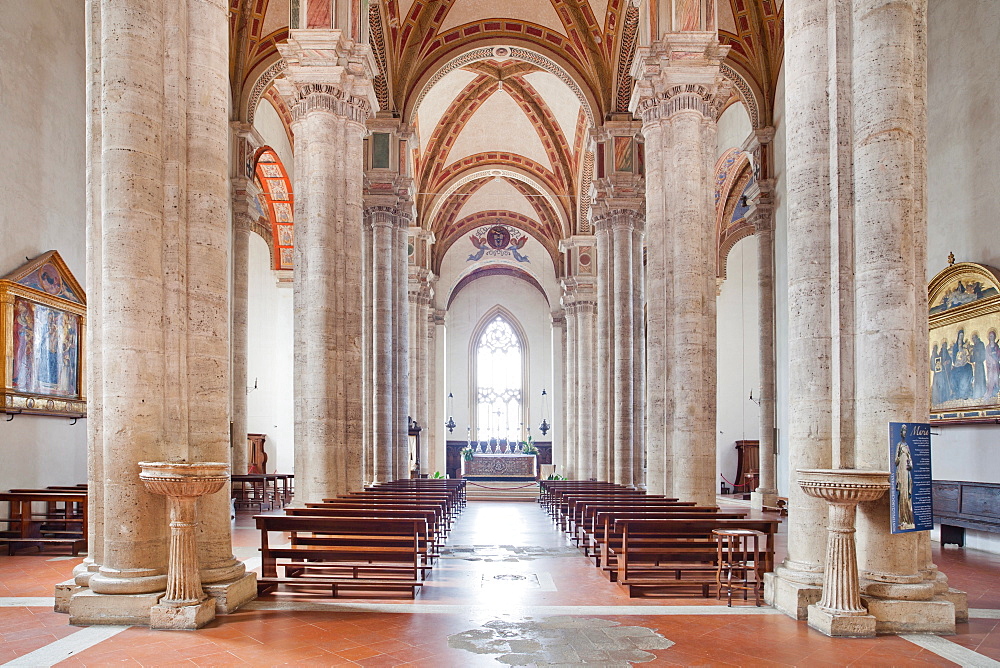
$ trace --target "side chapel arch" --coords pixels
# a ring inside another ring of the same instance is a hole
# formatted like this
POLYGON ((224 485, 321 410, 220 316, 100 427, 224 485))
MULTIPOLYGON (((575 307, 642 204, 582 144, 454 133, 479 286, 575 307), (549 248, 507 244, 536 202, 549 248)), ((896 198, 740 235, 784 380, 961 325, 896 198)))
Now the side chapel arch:
POLYGON ((271 244, 274 248, 272 268, 276 270, 291 270, 293 266, 294 234, 293 214, 294 210, 294 197, 290 180, 280 159, 271 147, 265 145, 256 152, 254 163, 254 175, 262 193, 263 203, 270 220, 271 244))
POLYGON ((738 148, 729 148, 717 161, 715 169, 715 208, 716 274, 719 281, 725 280, 727 273, 727 261, 729 253, 738 241, 754 234, 754 226, 746 217, 749 207, 743 197, 749 185, 754 182, 752 165, 748 153, 738 148))

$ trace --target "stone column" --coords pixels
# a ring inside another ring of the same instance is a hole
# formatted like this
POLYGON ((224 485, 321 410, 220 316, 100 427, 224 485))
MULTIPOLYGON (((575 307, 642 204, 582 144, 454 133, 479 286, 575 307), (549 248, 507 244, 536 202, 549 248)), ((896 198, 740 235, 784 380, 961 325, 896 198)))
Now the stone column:
MULTIPOLYGON (((92 393, 88 440, 96 457, 87 467, 96 513, 92 532, 96 572, 80 576, 90 588, 73 594, 68 606, 72 624, 149 624, 151 607, 166 588, 167 526, 164 500, 147 493, 138 478, 138 462, 146 459, 229 461, 229 249, 227 167, 227 9, 221 1, 177 3, 166 8, 147 0, 89 5, 90 58, 89 157, 88 285, 93 289, 89 306, 100 343, 88 338, 88 368, 99 371, 100 387, 92 393), (150 56, 150 43, 164 46, 150 56)), ((254 580, 232 556, 227 489, 199 501, 198 565, 202 581, 218 583, 213 596, 221 613, 231 611, 255 595, 254 580)))
POLYGON ((377 104, 371 82, 375 64, 367 46, 350 40, 341 30, 292 30, 287 43, 278 47, 288 65, 284 79, 276 83, 292 111, 295 138, 295 207, 296 233, 294 281, 295 323, 295 448, 296 502, 311 502, 361 487, 362 398, 361 393, 362 274, 356 264, 362 253, 362 180, 364 167, 362 150, 365 122, 377 104))
POLYGON ((566 348, 566 360, 564 368, 565 387, 563 403, 565 410, 565 419, 563 433, 564 470, 567 479, 582 479, 577 459, 579 407, 578 392, 578 328, 577 309, 574 299, 575 284, 571 279, 564 279, 562 303, 565 316, 566 348))
POLYGON ((748 219, 752 221, 755 236, 758 242, 759 319, 760 389, 759 406, 760 418, 759 487, 751 493, 751 506, 758 511, 765 506, 773 507, 777 500, 776 473, 776 432, 775 397, 776 389, 774 257, 774 230, 773 179, 761 179, 754 183, 747 195, 753 203, 748 219))
POLYGON ((820 498, 808 496, 798 483, 798 469, 827 469, 833 466, 833 451, 840 426, 832 411, 839 398, 834 394, 840 384, 837 363, 843 361, 840 342, 834 340, 834 332, 841 327, 849 340, 854 318, 837 325, 839 269, 838 253, 832 239, 836 237, 837 221, 831 160, 839 160, 839 154, 831 155, 832 134, 837 135, 840 127, 831 127, 831 117, 843 122, 833 113, 828 89, 830 46, 843 40, 837 35, 836 18, 829 18, 826 0, 808 0, 789 6, 786 12, 786 97, 788 104, 786 130, 788 145, 799 147, 787 155, 788 247, 787 251, 789 328, 788 355, 790 360, 810 359, 810 364, 792 363, 789 369, 788 481, 789 507, 788 556, 765 583, 765 600, 792 617, 806 619, 808 605, 818 601, 823 572, 826 505, 820 498))
POLYGON ((364 455, 363 460, 364 469, 363 480, 366 485, 376 481, 374 451, 375 445, 374 382, 375 359, 374 346, 374 338, 377 334, 374 325, 374 235, 371 218, 366 208, 363 221, 362 272, 363 277, 362 314, 363 323, 362 332, 362 392, 363 400, 362 411, 364 426, 362 446, 364 455))
POLYGON ((394 308, 394 326, 395 336, 393 353, 395 366, 395 415, 394 470, 396 479, 409 478, 409 452, 408 421, 410 370, 408 349, 409 337, 408 262, 407 252, 408 232, 410 218, 399 215, 394 231, 393 262, 394 308))
POLYGON ((633 238, 632 221, 625 216, 614 216, 611 222, 611 233, 613 241, 613 253, 614 279, 611 287, 612 295, 612 307, 616 313, 613 335, 613 372, 614 433, 612 448, 614 453, 613 482, 621 485, 633 486, 633 438, 634 434, 633 415, 633 379, 634 339, 631 277, 633 256, 632 247, 633 238))
POLYGON ((395 210, 389 207, 369 207, 366 211, 372 226, 373 248, 373 265, 371 276, 373 283, 373 322, 371 331, 373 340, 372 392, 373 402, 373 483, 391 482, 395 473, 394 459, 395 455, 395 391, 394 387, 395 365, 393 360, 394 338, 393 307, 394 301, 393 256, 394 226, 395 210))
POLYGON ((645 462, 645 386, 646 382, 645 365, 646 351, 644 293, 644 229, 639 219, 632 227, 632 272, 631 289, 633 333, 633 390, 632 413, 633 437, 632 454, 633 464, 632 485, 638 488, 646 489, 645 462))
POLYGON ((566 407, 564 398, 567 390, 566 318, 564 312, 560 307, 551 311, 553 354, 553 377, 558 384, 558 390, 551 393, 551 409, 553 413, 548 417, 551 424, 551 430, 547 436, 540 436, 539 440, 547 438, 552 442, 552 463, 555 467, 555 474, 566 476, 564 436, 566 421, 566 407))
POLYGON ((429 462, 435 471, 439 470, 444 474, 446 458, 446 440, 448 436, 444 425, 446 418, 444 412, 447 408, 442 380, 446 377, 446 357, 444 353, 447 333, 445 328, 446 310, 436 308, 436 301, 432 301, 432 306, 429 316, 431 323, 431 336, 432 362, 430 366, 432 370, 429 382, 432 388, 433 396, 431 419, 431 437, 428 442, 429 462))
POLYGON ((611 283, 614 275, 610 224, 609 219, 597 216, 593 222, 595 233, 597 256, 597 354, 595 374, 597 409, 595 446, 597 450, 596 479, 602 481, 613 481, 612 465, 613 457, 612 439, 614 432, 614 409, 612 381, 614 366, 612 356, 612 335, 614 331, 616 310, 612 307, 611 283))
POLYGON ((594 477, 595 431, 595 415, 597 404, 594 389, 596 318, 595 292, 592 285, 578 284, 575 306, 576 311, 577 351, 576 393, 577 405, 576 455, 577 477, 587 479, 594 477))
MULTIPOLYGON (((646 298, 646 358, 647 380, 645 387, 646 420, 645 435, 647 474, 647 490, 650 494, 673 495, 673 452, 669 424, 671 413, 670 395, 668 391, 669 351, 673 345, 672 330, 668 323, 668 305, 673 301, 673 286, 670 280, 668 255, 665 250, 651 251, 647 255, 645 278, 646 298)), ((645 186, 646 196, 646 231, 648 248, 665 249, 669 235, 668 230, 670 223, 665 210, 664 186, 668 169, 666 162, 658 158, 655 152, 663 143, 664 132, 659 124, 653 123, 643 128, 647 149, 645 186)))
MULTIPOLYGON (((103 437, 103 381, 102 308, 90 308, 88 312, 85 346, 87 366, 86 391, 88 399, 87 444, 88 511, 89 525, 86 529, 88 538, 88 553, 82 563, 75 568, 73 581, 56 586, 56 612, 69 612, 69 596, 87 586, 92 574, 97 571, 102 560, 104 527, 103 522, 103 437)), ((87 50, 86 209, 87 213, 86 292, 89 304, 101 304, 103 300, 101 287, 102 245, 102 210, 101 201, 103 189, 102 172, 102 49, 101 2, 97 0, 86 0, 87 23, 86 30, 87 50)))
POLYGON ((231 124, 233 149, 230 161, 232 203, 231 314, 232 371, 231 400, 232 441, 231 446, 231 472, 241 474, 248 472, 247 410, 249 245, 252 228, 251 203, 258 191, 248 170, 247 164, 257 148, 262 144, 252 127, 247 124, 235 122, 231 124))
POLYGON ((233 223, 232 294, 233 295, 231 332, 232 340, 232 421, 231 466, 233 472, 242 474, 248 470, 247 433, 247 365, 248 343, 248 284, 250 229, 250 221, 248 215, 234 211, 233 223))
POLYGON ((599 363, 600 390, 605 394, 601 419, 606 419, 605 468, 604 479, 628 486, 634 486, 642 476, 642 456, 644 437, 638 417, 644 413, 645 403, 641 382, 643 377, 642 365, 645 355, 645 342, 642 332, 642 244, 643 178, 639 168, 641 151, 637 139, 641 126, 628 115, 628 119, 617 118, 606 121, 600 129, 593 132, 598 164, 592 190, 594 201, 592 208, 598 253, 597 288, 600 306, 598 316, 606 353, 599 363))
MULTIPOLYGON (((888 469, 891 465, 887 437, 887 422, 923 422, 927 420, 926 371, 926 212, 923 207, 922 126, 925 121, 923 91, 919 88, 927 65, 925 41, 926 0, 854 0, 851 4, 853 126, 854 204, 855 229, 854 248, 855 313, 858 327, 855 339, 857 365, 855 458, 858 469, 888 469), (895 286, 891 296, 879 291, 873 282, 879 280, 895 286)), ((858 531, 859 560, 869 612, 876 617, 876 630, 882 633, 924 632, 947 633, 954 631, 955 603, 935 596, 935 583, 925 580, 919 533, 889 533, 889 499, 885 497, 876 502, 859 506, 858 531)))

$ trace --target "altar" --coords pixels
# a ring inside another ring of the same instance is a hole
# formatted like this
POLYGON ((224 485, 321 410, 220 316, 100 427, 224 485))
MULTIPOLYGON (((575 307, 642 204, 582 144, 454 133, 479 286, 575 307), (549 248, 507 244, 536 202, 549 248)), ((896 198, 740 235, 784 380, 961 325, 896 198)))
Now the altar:
POLYGON ((507 479, 537 479, 537 456, 533 454, 513 453, 486 453, 476 452, 471 460, 462 460, 461 473, 462 478, 507 479))

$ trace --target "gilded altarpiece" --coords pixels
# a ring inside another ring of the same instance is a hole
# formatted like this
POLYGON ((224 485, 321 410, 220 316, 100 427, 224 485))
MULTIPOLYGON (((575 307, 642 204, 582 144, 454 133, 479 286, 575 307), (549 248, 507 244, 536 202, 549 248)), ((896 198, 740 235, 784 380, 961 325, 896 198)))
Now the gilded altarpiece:
POLYGON ((993 267, 966 262, 951 265, 936 275, 929 284, 930 418, 931 423, 967 423, 1000 422, 1000 273, 993 267))
POLYGON ((3 355, 0 367, 0 411, 10 414, 28 414, 82 416, 86 414, 86 405, 84 369, 85 349, 86 298, 83 290, 56 251, 48 251, 0 279, 0 339, 3 343, 3 355))

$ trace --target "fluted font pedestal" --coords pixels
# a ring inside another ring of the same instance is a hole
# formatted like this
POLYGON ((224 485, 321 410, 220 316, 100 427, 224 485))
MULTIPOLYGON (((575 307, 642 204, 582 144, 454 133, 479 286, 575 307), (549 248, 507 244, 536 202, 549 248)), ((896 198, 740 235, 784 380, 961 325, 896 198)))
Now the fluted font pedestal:
POLYGON ((215 601, 206 596, 202 588, 199 568, 196 533, 195 506, 197 498, 220 490, 229 481, 229 464, 213 462, 193 463, 140 462, 140 478, 149 492, 167 496, 171 532, 166 593, 150 611, 150 629, 198 629, 215 618, 215 601))
POLYGON ((855 537, 855 523, 857 503, 876 500, 884 494, 889 487, 889 472, 840 469, 798 469, 799 484, 807 495, 825 500, 828 504, 828 536, 822 595, 820 601, 808 607, 808 622, 810 626, 830 636, 845 637, 871 637, 875 636, 876 616, 870 615, 861 600, 855 537))

